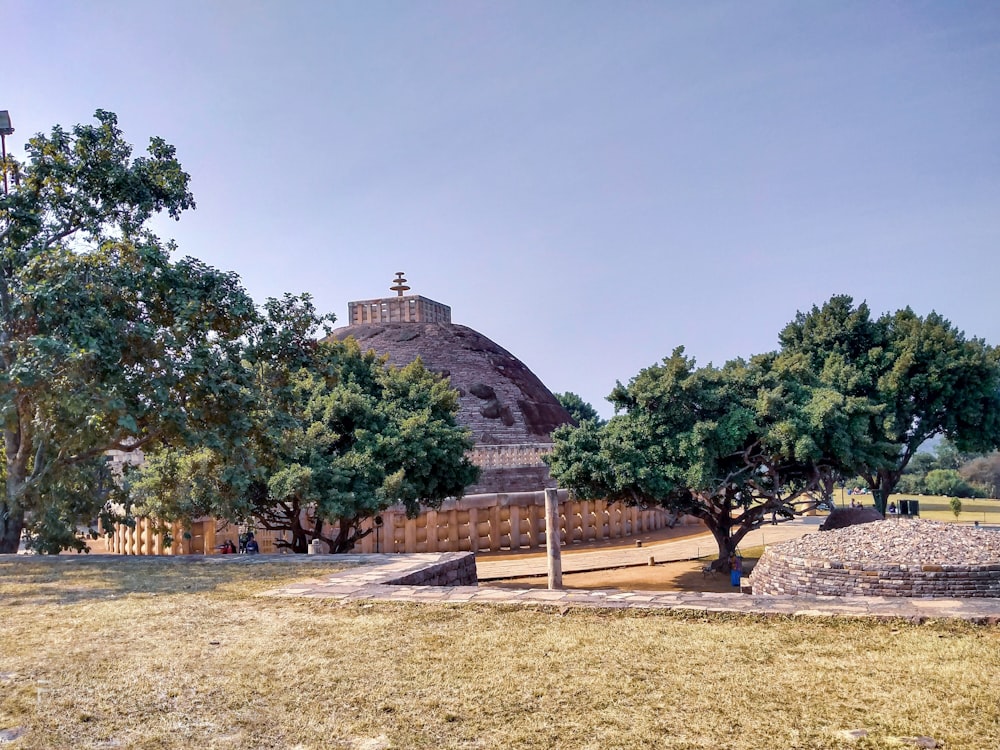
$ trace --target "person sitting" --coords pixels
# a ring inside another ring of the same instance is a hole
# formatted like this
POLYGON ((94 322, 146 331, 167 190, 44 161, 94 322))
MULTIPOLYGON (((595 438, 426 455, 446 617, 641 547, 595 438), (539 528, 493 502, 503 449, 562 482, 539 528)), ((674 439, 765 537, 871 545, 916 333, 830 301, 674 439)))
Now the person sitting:
POLYGON ((893 515, 897 513, 897 507, 895 503, 896 502, 891 502, 888 507, 888 513, 893 515))
POLYGON ((259 546, 252 532, 248 532, 247 537, 245 553, 249 555, 259 554, 259 546))
POLYGON ((743 566, 742 565, 742 558, 733 552, 730 557, 731 586, 740 586, 743 566))

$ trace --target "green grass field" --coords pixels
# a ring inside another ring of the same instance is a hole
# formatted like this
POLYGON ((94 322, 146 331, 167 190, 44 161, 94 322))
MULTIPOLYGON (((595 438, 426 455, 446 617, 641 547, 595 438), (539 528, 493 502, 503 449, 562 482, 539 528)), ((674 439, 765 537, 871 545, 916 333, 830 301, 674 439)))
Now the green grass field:
POLYGON ((397 748, 638 748, 759 750, 763 748, 901 748, 899 737, 932 736, 948 750, 981 750, 1000 746, 1000 705, 995 694, 1000 665, 1000 628, 948 623, 920 625, 853 620, 773 619, 679 613, 608 612, 479 606, 408 605, 259 598, 256 594, 291 580, 325 575, 336 568, 275 561, 260 565, 188 563, 175 559, 88 561, 0 558, 0 731, 24 732, 10 748, 344 748, 358 750, 397 748), (870 734, 851 742, 841 733, 858 728, 870 734))
MULTIPOLYGON (((921 519, 973 524, 976 520, 982 524, 1000 525, 1000 499, 962 499, 962 513, 956 518, 949 505, 950 498, 943 496, 931 496, 904 494, 897 494, 890 497, 890 502, 894 501, 898 504, 901 499, 910 499, 919 501, 921 519)), ((849 505, 851 499, 842 489, 835 492, 835 501, 839 507, 849 505)), ((871 495, 861 495, 853 498, 871 508, 874 503, 871 495)))

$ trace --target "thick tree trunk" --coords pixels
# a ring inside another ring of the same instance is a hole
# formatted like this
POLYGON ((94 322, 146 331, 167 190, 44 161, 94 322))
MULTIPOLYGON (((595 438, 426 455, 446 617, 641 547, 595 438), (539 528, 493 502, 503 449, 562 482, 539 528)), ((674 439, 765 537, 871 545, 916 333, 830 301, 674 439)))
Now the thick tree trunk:
POLYGON ((888 470, 880 470, 876 476, 876 482, 870 488, 872 492, 875 507, 882 515, 886 514, 889 498, 895 489, 901 475, 901 471, 888 470))
POLYGON ((24 510, 4 499, 0 504, 0 554, 15 554, 18 550, 24 524, 24 510))
POLYGON ((8 430, 4 433, 6 454, 6 477, 5 496, 0 505, 0 554, 15 554, 18 550, 25 520, 25 513, 23 505, 15 499, 23 494, 27 470, 23 459, 24 451, 20 444, 19 433, 8 430))
POLYGON ((712 532, 718 547, 718 559, 714 565, 714 568, 719 571, 728 573, 730 570, 730 557, 736 552, 736 547, 728 533, 722 533, 714 529, 712 532))

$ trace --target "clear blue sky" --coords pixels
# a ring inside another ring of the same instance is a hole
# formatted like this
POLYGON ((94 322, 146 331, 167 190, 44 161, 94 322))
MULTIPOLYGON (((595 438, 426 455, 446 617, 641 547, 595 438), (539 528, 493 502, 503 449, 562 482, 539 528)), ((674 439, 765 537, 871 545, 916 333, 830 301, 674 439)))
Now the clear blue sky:
POLYGON ((793 315, 842 292, 867 301, 876 313, 909 305, 922 315, 935 309, 970 334, 1000 345, 1000 2, 984 2, 750 2, 424 1, 301 1, 5 0, 0 6, 4 37, 0 109, 9 109, 17 131, 7 142, 13 153, 34 132, 89 120, 97 107, 117 112, 126 135, 141 149, 154 133, 173 143, 192 178, 198 209, 158 228, 187 254, 240 274, 255 299, 308 290, 321 309, 345 318, 347 301, 385 295, 395 271, 405 271, 414 291, 452 306, 454 321, 474 327, 520 357, 553 391, 574 390, 608 415, 607 392, 682 344, 703 364, 770 350, 793 315))

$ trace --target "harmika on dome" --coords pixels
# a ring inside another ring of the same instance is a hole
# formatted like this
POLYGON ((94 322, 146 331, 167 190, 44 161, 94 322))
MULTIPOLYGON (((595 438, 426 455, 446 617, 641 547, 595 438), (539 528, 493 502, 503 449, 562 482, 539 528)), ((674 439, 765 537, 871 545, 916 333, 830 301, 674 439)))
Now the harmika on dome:
POLYGON ((470 429, 475 443, 472 459, 481 469, 480 483, 468 488, 467 493, 532 491, 555 485, 540 457, 552 449, 551 433, 556 427, 574 422, 552 393, 520 360, 485 336, 468 327, 451 323, 451 307, 417 295, 403 295, 409 288, 402 273, 397 273, 391 291, 398 293, 393 297, 349 302, 348 325, 333 331, 329 338, 339 341, 353 336, 363 348, 388 356, 390 364, 403 367, 419 356, 427 368, 448 377, 461 398, 457 422, 470 429))

